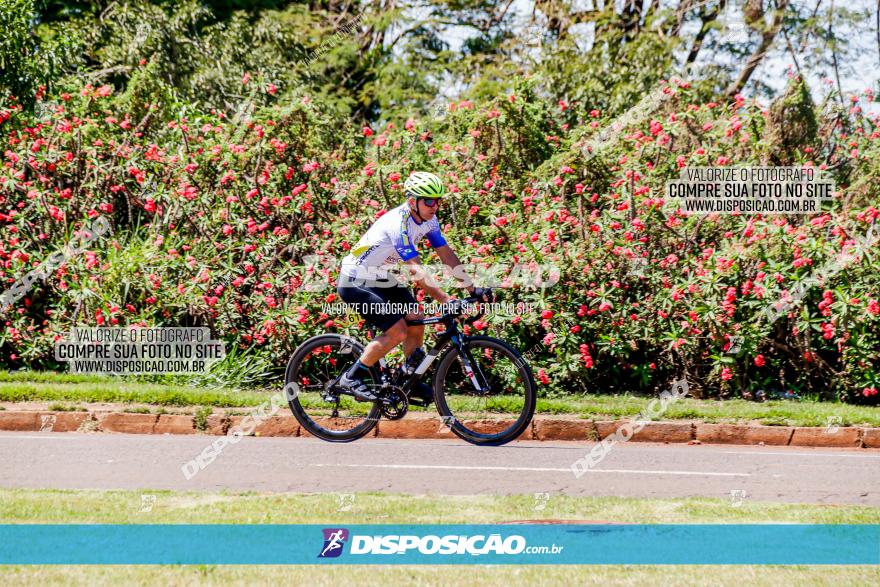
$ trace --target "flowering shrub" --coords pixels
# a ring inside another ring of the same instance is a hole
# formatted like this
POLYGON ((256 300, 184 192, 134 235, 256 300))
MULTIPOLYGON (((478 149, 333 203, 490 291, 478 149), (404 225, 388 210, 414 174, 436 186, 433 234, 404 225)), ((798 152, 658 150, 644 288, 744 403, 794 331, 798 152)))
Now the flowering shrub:
MULTIPOLYGON (((853 102, 848 112, 829 112, 793 146, 790 134, 781 142, 776 112, 738 98, 733 104, 697 103, 687 83, 663 83, 670 98, 652 118, 634 123, 593 154, 581 149, 587 140, 610 123, 598 109, 573 125, 565 104, 543 102, 525 81, 516 93, 484 104, 456 101, 442 117, 366 127, 340 124, 309 99, 234 116, 196 111, 135 82, 119 97, 110 86, 86 86, 41 99, 37 114, 27 115, 13 102, 0 107, 0 276, 4 289, 58 250, 95 217, 107 217, 114 229, 83 254, 70 259, 6 312, 0 332, 0 366, 54 368, 52 344, 74 325, 207 325, 228 342, 276 357, 281 370, 288 353, 307 337, 325 331, 362 332, 355 317, 323 315, 320 304, 335 301, 335 274, 328 265, 305 268, 302 259, 316 253, 340 259, 375 218, 403 200, 403 181, 413 169, 433 169, 455 193, 439 214, 448 239, 467 263, 556 264, 562 271, 558 285, 536 290, 514 285, 501 298, 535 303, 541 311, 520 317, 494 317, 474 323, 473 330, 495 332, 525 351, 543 343, 545 350, 531 356, 539 384, 546 392, 652 390, 685 373, 693 392, 714 397, 775 388, 869 403, 880 403, 880 288, 876 246, 853 259, 846 258, 877 218, 878 128, 853 102), (815 216, 694 216, 664 203, 664 184, 687 166, 762 165, 776 161, 829 170, 839 189, 834 205, 815 216), (764 309, 786 298, 797 281, 824 276, 778 320, 770 320, 764 309), (327 284, 321 291, 307 291, 303 284, 327 284)), ((270 101, 275 90, 250 75, 241 83, 270 101)))

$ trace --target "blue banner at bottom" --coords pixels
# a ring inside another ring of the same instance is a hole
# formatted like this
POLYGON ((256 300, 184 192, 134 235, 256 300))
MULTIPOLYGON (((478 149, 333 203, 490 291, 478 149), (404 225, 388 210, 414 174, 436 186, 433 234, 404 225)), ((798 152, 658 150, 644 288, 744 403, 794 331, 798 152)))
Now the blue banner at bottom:
POLYGON ((630 564, 690 564, 880 565, 880 525, 632 525, 526 524, 522 525, 32 525, 0 525, 0 564, 630 564))

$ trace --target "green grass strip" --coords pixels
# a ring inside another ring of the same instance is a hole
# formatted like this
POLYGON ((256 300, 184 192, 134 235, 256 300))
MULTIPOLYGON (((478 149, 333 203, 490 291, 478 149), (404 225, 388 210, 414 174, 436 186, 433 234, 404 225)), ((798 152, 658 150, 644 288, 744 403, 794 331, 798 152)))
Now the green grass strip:
MULTIPOLYGON (((0 372, 0 402, 56 402, 146 404, 161 406, 211 406, 219 408, 240 408, 255 407, 265 403, 273 392, 280 391, 281 386, 264 390, 211 389, 143 382, 130 379, 34 372, 0 372)), ((851 405, 835 402, 773 400, 761 403, 738 399, 726 400, 706 400, 685 398, 670 404, 659 420, 697 420, 707 422, 755 422, 766 425, 825 426, 832 424, 840 426, 880 426, 880 407, 851 405)), ((584 395, 550 398, 538 398, 536 413, 594 419, 620 419, 636 417, 643 412, 651 398, 633 395, 584 395)), ((501 415, 509 413, 515 406, 496 399, 492 410, 501 415)), ((453 398, 450 403, 455 410, 458 403, 467 400, 453 398)))
POLYGON ((635 523, 760 523, 880 524, 880 509, 868 506, 783 504, 744 500, 736 506, 727 499, 697 498, 665 499, 643 499, 616 497, 581 497, 553 495, 537 509, 534 495, 417 495, 382 493, 357 493, 349 509, 340 510, 340 496, 334 493, 272 493, 240 492, 206 493, 151 490, 56 490, 0 489, 0 523, 195 523, 315 524, 332 522, 340 524, 377 523, 492 523, 543 519, 635 523), (152 504, 149 512, 142 511, 144 503, 152 504))

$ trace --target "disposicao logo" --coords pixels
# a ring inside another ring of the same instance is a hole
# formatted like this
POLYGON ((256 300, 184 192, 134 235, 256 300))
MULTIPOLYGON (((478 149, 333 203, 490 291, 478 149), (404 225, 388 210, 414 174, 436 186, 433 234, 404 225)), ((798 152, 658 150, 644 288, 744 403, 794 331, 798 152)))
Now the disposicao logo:
POLYGON ((349 531, 344 528, 331 528, 322 530, 324 537, 323 547, 317 558, 333 558, 338 557, 342 554, 344 545, 349 536, 349 531))
POLYGON ((407 554, 410 549, 424 555, 466 555, 477 556, 490 554, 509 555, 519 554, 527 550, 525 538, 516 534, 503 538, 498 534, 491 535, 461 536, 452 535, 444 536, 431 535, 427 536, 402 535, 369 536, 353 535, 350 551, 351 555, 360 555, 364 554, 381 555, 407 554))
POLYGON ((335 558, 341 555, 347 542, 350 543, 349 555, 406 555, 410 554, 468 556, 497 555, 559 555, 565 546, 550 545, 542 546, 527 546, 525 537, 518 535, 509 535, 503 538, 501 534, 478 535, 429 535, 425 536, 411 535, 350 535, 349 530, 344 528, 323 529, 324 544, 318 558, 335 558))

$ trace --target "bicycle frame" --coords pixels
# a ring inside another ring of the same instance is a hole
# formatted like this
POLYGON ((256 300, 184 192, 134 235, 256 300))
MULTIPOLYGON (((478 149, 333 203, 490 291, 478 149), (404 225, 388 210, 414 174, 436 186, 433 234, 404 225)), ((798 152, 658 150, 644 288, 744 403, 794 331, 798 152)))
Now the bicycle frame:
MULTIPOLYGON (((446 325, 445 331, 437 335, 437 340, 433 347, 427 352, 424 359, 400 386, 406 393, 420 379, 449 344, 454 345, 459 353, 465 373, 478 391, 482 393, 488 390, 486 379, 479 367, 472 359, 464 347, 468 337, 460 332, 455 314, 445 314, 441 316, 419 319, 406 319, 407 325, 429 325, 442 323, 446 325)), ((384 383, 391 383, 388 379, 385 358, 379 361, 380 373, 384 383)), ((466 319, 466 324, 475 321, 480 315, 466 319)), ((369 330, 375 334, 375 330, 369 330)))

